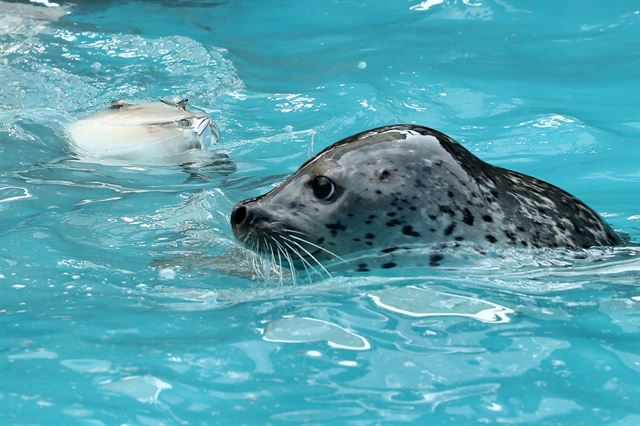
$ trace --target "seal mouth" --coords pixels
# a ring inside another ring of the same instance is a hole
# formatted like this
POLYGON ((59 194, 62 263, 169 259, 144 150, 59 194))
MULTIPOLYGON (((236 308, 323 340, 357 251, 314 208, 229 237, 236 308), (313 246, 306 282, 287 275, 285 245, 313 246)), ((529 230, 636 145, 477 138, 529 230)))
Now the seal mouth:
POLYGON ((255 252, 263 255, 274 264, 282 266, 283 263, 288 263, 292 269, 296 267, 308 270, 318 271, 316 267, 330 275, 321 261, 333 258, 344 260, 334 253, 312 241, 308 234, 284 222, 275 220, 268 215, 254 202, 244 202, 235 206, 230 220, 236 239, 247 248, 255 252))
POLYGON ((200 137, 210 124, 212 120, 208 117, 195 117, 193 120, 192 127, 193 131, 200 137))
POLYGON ((205 132, 209 131, 208 132, 208 142, 211 144, 215 144, 218 142, 220 134, 217 126, 210 117, 206 116, 196 116, 191 121, 191 129, 196 136, 201 139, 205 138, 205 132))
POLYGON ((288 264, 291 270, 298 269, 302 269, 308 272, 313 271, 317 273, 324 272, 331 278, 331 275, 321 261, 332 256, 339 257, 318 245, 309 241, 302 232, 297 231, 290 229, 269 229, 268 227, 263 229, 251 229, 238 239, 245 247, 263 256, 269 262, 281 269, 283 264, 288 264), (326 255, 330 252, 330 256, 326 255))

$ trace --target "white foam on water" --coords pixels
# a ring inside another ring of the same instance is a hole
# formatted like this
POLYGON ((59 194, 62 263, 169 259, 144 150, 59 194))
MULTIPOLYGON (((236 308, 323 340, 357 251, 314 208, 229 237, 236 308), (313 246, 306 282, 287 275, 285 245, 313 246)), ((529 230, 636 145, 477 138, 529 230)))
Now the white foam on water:
POLYGON ((409 9, 413 11, 426 11, 432 8, 433 7, 441 4, 444 3, 444 0, 425 0, 420 3, 412 6, 409 9))

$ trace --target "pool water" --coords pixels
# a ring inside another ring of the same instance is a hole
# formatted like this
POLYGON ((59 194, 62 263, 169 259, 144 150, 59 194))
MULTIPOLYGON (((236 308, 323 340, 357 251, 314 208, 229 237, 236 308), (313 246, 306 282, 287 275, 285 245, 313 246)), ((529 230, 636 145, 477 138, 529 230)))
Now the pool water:
POLYGON ((310 1, 111 1, 47 4, 0 2, 0 424, 386 424, 640 424, 640 251, 634 247, 640 240, 640 8, 637 2, 517 2, 508 0, 310 1), (249 256, 235 256, 238 249, 228 223, 233 204, 269 190, 314 153, 340 139, 366 129, 392 123, 417 123, 445 131, 485 161, 542 178, 576 195, 632 240, 628 247, 587 250, 577 257, 559 250, 505 252, 440 268, 406 266, 357 274, 344 267, 292 283, 289 275, 260 277, 249 256), (222 133, 219 145, 237 165, 237 172, 226 176, 204 166, 195 180, 179 166, 107 165, 76 161, 63 129, 74 120, 107 107, 113 98, 139 102, 188 97, 192 106, 211 115, 222 133))

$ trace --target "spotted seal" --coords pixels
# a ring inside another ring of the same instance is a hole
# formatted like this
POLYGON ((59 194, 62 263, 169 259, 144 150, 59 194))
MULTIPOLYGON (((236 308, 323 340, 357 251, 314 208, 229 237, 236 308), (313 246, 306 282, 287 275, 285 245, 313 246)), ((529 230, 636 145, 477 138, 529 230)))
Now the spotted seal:
MULTIPOLYGON (((533 177, 485 163, 447 135, 430 128, 414 125, 394 125, 365 131, 335 143, 302 165, 297 172, 267 194, 237 203, 230 218, 235 237, 252 249, 272 256, 290 254, 304 258, 339 256, 374 248, 386 254, 414 244, 471 242, 478 245, 531 248, 554 247, 581 248, 622 244, 623 240, 587 205, 558 187, 533 177)), ((442 255, 432 253, 429 263, 436 266, 442 255)), ((388 263, 382 267, 396 266, 388 263)))
POLYGON ((141 104, 130 104, 122 101, 114 100, 109 108, 74 122, 68 126, 67 131, 73 149, 82 159, 98 160, 103 163, 116 162, 132 162, 138 164, 179 164, 191 161, 185 153, 202 150, 205 144, 204 131, 210 130, 209 136, 212 143, 217 142, 219 135, 217 127, 208 115, 189 111, 187 107, 188 100, 184 99, 178 102, 160 101, 141 104))

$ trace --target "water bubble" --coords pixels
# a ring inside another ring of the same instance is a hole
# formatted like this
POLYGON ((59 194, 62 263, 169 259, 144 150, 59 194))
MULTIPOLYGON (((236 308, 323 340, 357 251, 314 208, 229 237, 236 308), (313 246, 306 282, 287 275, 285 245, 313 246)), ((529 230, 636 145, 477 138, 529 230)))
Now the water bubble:
POLYGON ((160 279, 167 280, 171 280, 175 279, 176 275, 176 272, 172 269, 168 268, 164 268, 159 270, 158 274, 160 279))

